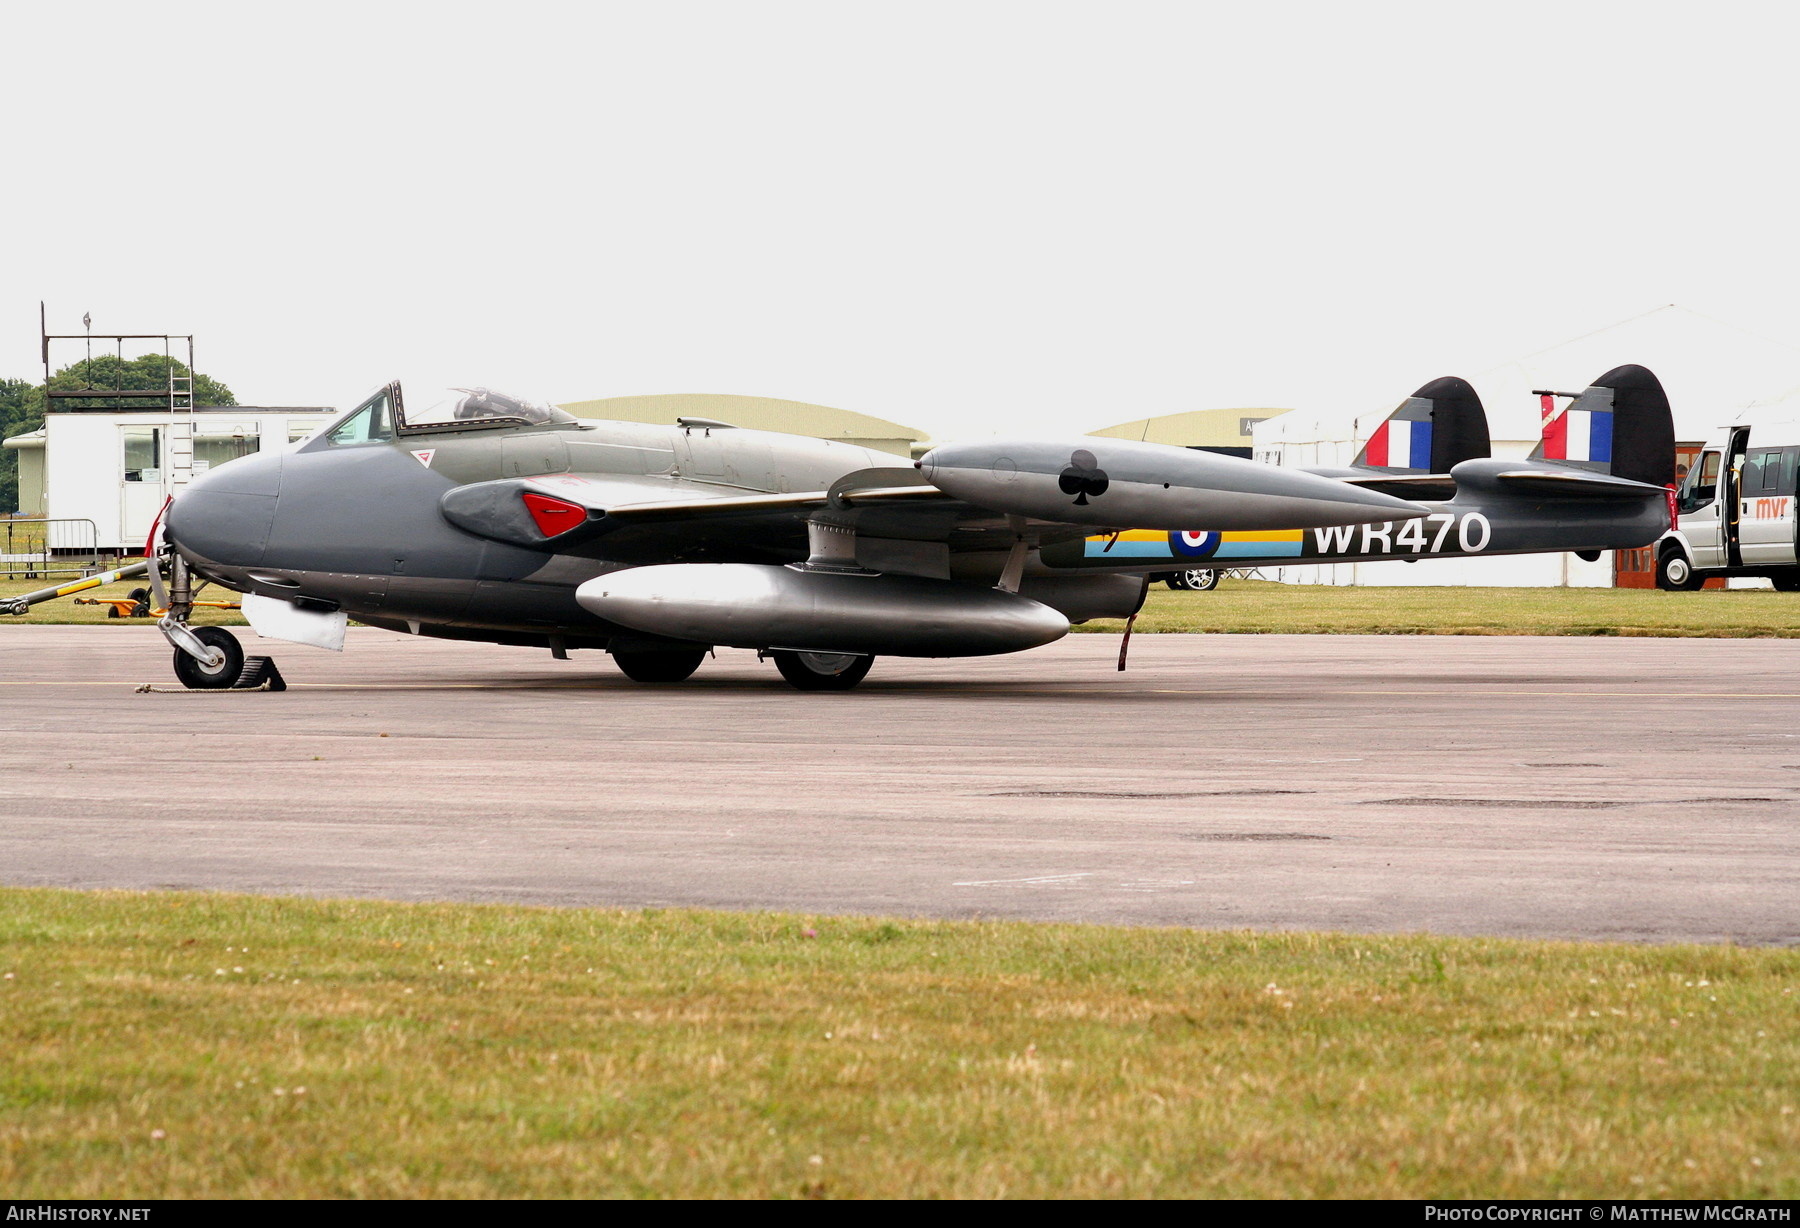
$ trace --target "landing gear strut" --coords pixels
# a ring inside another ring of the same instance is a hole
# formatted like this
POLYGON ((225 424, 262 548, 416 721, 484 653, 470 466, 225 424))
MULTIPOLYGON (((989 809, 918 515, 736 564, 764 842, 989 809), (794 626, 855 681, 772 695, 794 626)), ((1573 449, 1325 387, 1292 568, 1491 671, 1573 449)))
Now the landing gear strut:
POLYGON ((243 673, 245 655, 235 636, 223 628, 210 627, 192 628, 187 621, 193 610, 192 580, 185 559, 171 549, 166 556, 170 579, 166 589, 157 550, 153 550, 146 559, 151 592, 157 604, 168 611, 158 622, 159 629, 174 649, 174 671, 179 682, 191 689, 223 689, 237 686, 243 673))

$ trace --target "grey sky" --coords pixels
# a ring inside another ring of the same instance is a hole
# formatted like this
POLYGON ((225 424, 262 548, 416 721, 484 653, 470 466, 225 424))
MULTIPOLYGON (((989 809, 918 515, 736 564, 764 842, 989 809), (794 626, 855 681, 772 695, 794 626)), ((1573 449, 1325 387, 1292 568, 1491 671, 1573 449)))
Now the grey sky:
POLYGON ((998 430, 1085 429, 1152 413, 1227 405, 1367 408, 1439 374, 1474 372, 1670 301, 1783 341, 1800 337, 1794 282, 1792 11, 1771 4, 963 3, 735 3, 428 5, 9 5, 0 10, 0 38, 9 49, 3 138, 9 175, 0 276, 0 374, 36 377, 37 300, 49 301, 53 328, 196 332, 202 367, 258 403, 344 403, 383 378, 489 383, 555 399, 703 390, 791 397, 877 413, 948 436, 998 430))

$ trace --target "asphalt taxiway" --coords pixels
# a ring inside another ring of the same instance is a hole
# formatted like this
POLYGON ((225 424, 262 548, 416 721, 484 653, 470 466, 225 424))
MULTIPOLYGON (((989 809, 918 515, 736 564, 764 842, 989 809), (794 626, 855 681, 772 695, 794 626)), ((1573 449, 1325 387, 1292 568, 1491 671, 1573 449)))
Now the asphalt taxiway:
POLYGON ((855 692, 799 694, 750 653, 723 650, 686 684, 654 688, 628 682, 603 656, 457 644, 354 629, 343 655, 246 638, 248 651, 274 654, 292 687, 284 693, 137 693, 138 683, 174 688, 166 647, 151 628, 0 626, 0 884, 191 889, 572 905, 686 906, 947 917, 994 916, 1160 925, 1395 931, 1672 941, 1800 942, 1800 641, 1372 636, 1135 636, 1128 673, 1116 673, 1117 636, 1080 634, 1027 654, 971 660, 884 660, 855 692))

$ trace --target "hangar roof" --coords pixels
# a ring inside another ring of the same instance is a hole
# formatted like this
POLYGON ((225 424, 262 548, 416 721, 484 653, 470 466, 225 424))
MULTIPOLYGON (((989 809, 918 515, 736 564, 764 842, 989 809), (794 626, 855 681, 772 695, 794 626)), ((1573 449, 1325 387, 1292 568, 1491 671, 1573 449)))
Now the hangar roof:
POLYGON ((1251 447, 1253 424, 1289 411, 1273 408, 1219 408, 1181 412, 1134 420, 1087 433, 1096 436, 1145 441, 1184 447, 1251 447))
POLYGON ((689 393, 613 397, 564 403, 559 407, 579 417, 673 425, 679 417, 705 417, 727 422, 742 428, 774 431, 855 443, 909 456, 911 445, 927 437, 916 428, 848 410, 783 399, 742 395, 689 393))

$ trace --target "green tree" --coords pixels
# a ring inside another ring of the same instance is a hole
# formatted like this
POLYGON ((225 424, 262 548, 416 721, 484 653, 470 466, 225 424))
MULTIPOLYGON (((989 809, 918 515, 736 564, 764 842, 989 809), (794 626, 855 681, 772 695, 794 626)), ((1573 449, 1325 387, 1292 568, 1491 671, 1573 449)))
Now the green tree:
MULTIPOLYGON (((123 360, 113 355, 104 355, 70 364, 50 376, 49 387, 56 392, 72 392, 84 389, 161 391, 168 388, 171 375, 182 377, 191 375, 194 404, 198 406, 229 406, 238 403, 229 388, 208 376, 191 372, 182 361, 162 355, 148 354, 132 360, 123 360)), ((57 400, 57 409, 116 407, 119 402, 102 399, 74 398, 57 400)), ((143 408, 155 408, 153 401, 132 401, 131 405, 143 408)))
MULTIPOLYGON (((42 389, 26 380, 0 379, 0 440, 34 430, 42 423, 42 389)), ((0 448, 0 514, 8 514, 18 509, 17 452, 0 448)))
MULTIPOLYGON (((49 387, 56 391, 105 390, 165 390, 172 371, 175 376, 189 376, 189 367, 179 360, 157 354, 149 354, 126 361, 114 355, 102 355, 67 365, 50 376, 49 387)), ((45 402, 44 387, 22 380, 0 378, 0 439, 29 432, 42 426, 45 402)), ((0 448, 0 516, 18 510, 17 452, 0 448)), ((238 404, 229 387, 202 373, 191 373, 195 406, 226 406, 238 404)), ((55 402, 57 410, 119 407, 154 408, 157 402, 146 400, 121 402, 100 398, 60 398, 55 402)))

